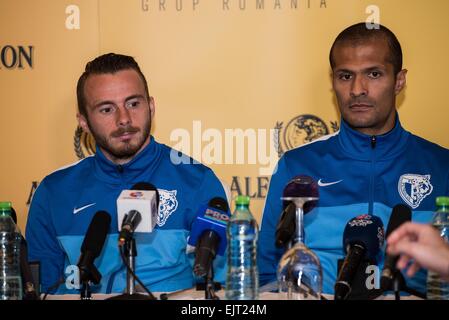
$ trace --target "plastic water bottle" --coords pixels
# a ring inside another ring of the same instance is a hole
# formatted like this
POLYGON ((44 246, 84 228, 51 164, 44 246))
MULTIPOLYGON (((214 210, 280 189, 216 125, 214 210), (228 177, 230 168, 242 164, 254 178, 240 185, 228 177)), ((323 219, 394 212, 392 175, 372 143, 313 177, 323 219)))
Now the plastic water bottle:
MULTIPOLYGON (((442 237, 449 243, 449 197, 436 197, 436 204, 437 208, 434 214, 432 222, 433 226, 438 229, 442 237)), ((443 280, 439 275, 434 272, 429 271, 427 279, 427 299, 434 300, 449 300, 449 282, 443 280)))
POLYGON ((11 217, 11 202, 0 202, 0 300, 22 300, 22 282, 20 270, 20 233, 16 225, 11 217))
POLYGON ((259 292, 257 261, 256 254, 257 250, 258 230, 257 222, 249 210, 249 204, 250 198, 247 196, 238 196, 236 199, 236 209, 231 217, 227 227, 228 253, 228 266, 225 295, 226 299, 231 300, 254 300, 258 299, 258 290, 259 292))

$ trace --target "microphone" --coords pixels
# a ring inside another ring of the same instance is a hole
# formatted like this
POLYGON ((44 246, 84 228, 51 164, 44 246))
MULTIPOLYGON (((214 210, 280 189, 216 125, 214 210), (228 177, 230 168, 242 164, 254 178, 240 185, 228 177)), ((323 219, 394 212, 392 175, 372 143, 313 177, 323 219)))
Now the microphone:
POLYGON ((144 182, 138 182, 132 186, 131 190, 123 190, 117 200, 118 223, 123 222, 119 228, 119 249, 121 257, 127 269, 127 285, 125 293, 108 299, 113 300, 154 300, 156 299, 149 289, 145 286, 135 273, 135 258, 137 255, 137 250, 135 241, 133 237, 134 232, 144 232, 149 233, 153 231, 157 220, 159 201, 159 194, 157 189, 154 185, 144 182), (149 295, 146 295, 135 292, 135 281, 137 281, 142 288, 149 295))
MULTIPOLYGON (((386 233, 386 238, 388 238, 391 233, 401 225, 406 222, 411 220, 411 209, 407 206, 403 204, 399 204, 392 208, 392 213, 389 220, 386 233)), ((381 275, 381 289, 384 291, 390 290, 391 286, 396 269, 397 270, 396 266, 399 256, 386 254, 385 259, 384 266, 381 275)))
MULTIPOLYGON (((303 175, 299 175, 290 180, 289 183, 284 187, 282 198, 284 207, 277 225, 275 235, 275 245, 279 248, 288 248, 292 240, 295 236, 297 226, 296 215, 297 208, 303 208, 303 214, 306 214, 312 210, 316 205, 319 198, 318 184, 309 176, 303 175)), ((303 232, 301 229, 301 236, 303 236, 303 232)))
POLYGON ((152 184, 147 182, 137 182, 139 183, 134 184, 131 189, 134 190, 142 190, 151 191, 155 191, 156 199, 156 203, 157 209, 159 206, 159 199, 160 201, 158 189, 152 184))
POLYGON ((306 175, 299 175, 291 179, 284 189, 282 198, 284 201, 284 208, 291 202, 295 203, 297 207, 300 206, 304 208, 304 215, 314 209, 317 204, 319 196, 319 191, 317 182, 311 177, 306 175))
POLYGON ((376 216, 366 214, 355 217, 348 222, 344 230, 343 237, 343 245, 346 255, 334 287, 335 293, 335 300, 343 300, 347 299, 352 289, 352 283, 356 275, 358 269, 363 260, 367 259, 371 261, 377 261, 377 257, 384 240, 384 227, 380 218, 376 216))
POLYGON ((206 276, 210 269, 212 262, 216 255, 223 255, 227 245, 226 230, 227 224, 230 218, 229 207, 227 201, 219 196, 210 200, 207 206, 200 208, 199 213, 195 221, 193 222, 191 234, 189 238, 188 245, 195 246, 196 248, 195 260, 193 270, 195 274, 200 277, 206 276))
POLYGON ((89 226, 81 247, 81 254, 77 265, 79 269, 80 281, 84 283, 91 281, 95 284, 100 283, 102 276, 94 265, 94 261, 100 254, 104 245, 105 240, 108 233, 111 221, 110 215, 105 211, 98 211, 94 216, 89 226))
POLYGON ((122 222, 118 229, 120 233, 118 238, 120 246, 132 238, 134 232, 152 232, 156 224, 159 204, 159 194, 157 188, 152 184, 144 182, 138 182, 129 190, 123 190, 117 200, 118 223, 122 222))
POLYGON ((20 264, 21 274, 23 285, 23 300, 39 300, 39 295, 36 291, 36 288, 34 284, 34 280, 28 260, 28 256, 27 243, 24 237, 20 235, 21 240, 20 247, 20 264))
POLYGON ((295 231, 296 207, 294 203, 290 202, 282 212, 278 223, 276 228, 275 235, 276 239, 275 243, 276 247, 281 248, 287 248, 294 235, 295 231))
POLYGON ((142 218, 141 214, 137 211, 136 210, 132 210, 127 214, 126 214, 123 220, 121 230, 119 236, 119 245, 123 245, 126 241, 129 241, 132 237, 134 231, 139 224, 141 222, 142 218))

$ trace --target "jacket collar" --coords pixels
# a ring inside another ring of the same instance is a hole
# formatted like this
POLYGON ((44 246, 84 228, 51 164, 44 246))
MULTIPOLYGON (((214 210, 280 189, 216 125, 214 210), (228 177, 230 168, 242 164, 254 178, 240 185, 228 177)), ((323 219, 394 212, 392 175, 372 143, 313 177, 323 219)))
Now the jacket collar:
POLYGON ((385 134, 376 136, 372 136, 361 133, 353 129, 342 118, 338 138, 341 146, 344 151, 352 157, 361 160, 375 160, 392 158, 403 152, 407 144, 410 133, 404 130, 400 123, 398 114, 396 111, 396 119, 394 128, 385 134), (373 145, 372 139, 375 139, 375 144, 373 148, 373 145))
POLYGON ((97 177, 102 180, 110 183, 119 184, 127 184, 139 181, 145 178, 149 179, 151 175, 155 170, 161 155, 161 145, 155 140, 153 136, 150 136, 150 141, 148 145, 135 156, 132 160, 125 164, 121 165, 115 164, 106 158, 104 154, 97 145, 94 165, 95 169, 94 171, 97 177), (148 177, 144 177, 147 173, 148 177))

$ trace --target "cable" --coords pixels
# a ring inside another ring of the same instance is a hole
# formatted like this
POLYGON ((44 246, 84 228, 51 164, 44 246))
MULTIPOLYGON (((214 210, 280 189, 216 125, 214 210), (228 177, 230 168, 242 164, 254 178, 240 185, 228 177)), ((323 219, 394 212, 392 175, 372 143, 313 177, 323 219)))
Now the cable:
POLYGON ((65 282, 65 280, 64 278, 60 278, 59 280, 47 289, 42 299, 42 300, 46 300, 47 297, 50 292, 51 291, 55 289, 59 289, 58 288, 61 284, 65 282))

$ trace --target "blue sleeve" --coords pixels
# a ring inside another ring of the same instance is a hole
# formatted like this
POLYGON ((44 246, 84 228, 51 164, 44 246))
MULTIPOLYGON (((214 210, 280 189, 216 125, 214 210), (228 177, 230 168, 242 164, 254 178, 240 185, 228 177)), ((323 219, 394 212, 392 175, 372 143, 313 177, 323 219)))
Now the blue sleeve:
MULTIPOLYGON (((212 170, 208 169, 205 174, 205 176, 201 185, 195 198, 197 200, 198 206, 196 212, 200 212, 199 211, 200 206, 207 204, 212 198, 217 197, 221 197, 227 201, 230 208, 229 198, 228 200, 222 184, 213 172, 212 170)), ((227 266, 226 259, 227 253, 227 249, 223 256, 217 255, 215 259, 213 264, 214 272, 214 281, 224 284, 226 279, 227 266)), ((194 260, 194 253, 191 258, 194 260)), ((193 260, 191 265, 193 266, 193 260)))
MULTIPOLYGON (((48 207, 49 201, 47 197, 48 192, 45 186, 44 180, 39 186, 34 194, 27 219, 26 230, 26 238, 28 245, 28 257, 29 261, 40 261, 41 286, 41 291, 45 292, 63 278, 65 255, 59 244, 51 216, 48 207)), ((50 293, 57 291, 53 290, 50 293)))
POLYGON ((284 252, 284 248, 278 249, 275 245, 275 234, 276 228, 282 209, 282 201, 281 199, 284 187, 292 177, 289 173, 285 164, 285 159, 283 156, 280 160, 271 179, 263 213, 261 226, 259 234, 258 253, 258 264, 260 285, 262 286, 272 281, 276 280, 276 272, 279 261, 284 252))

